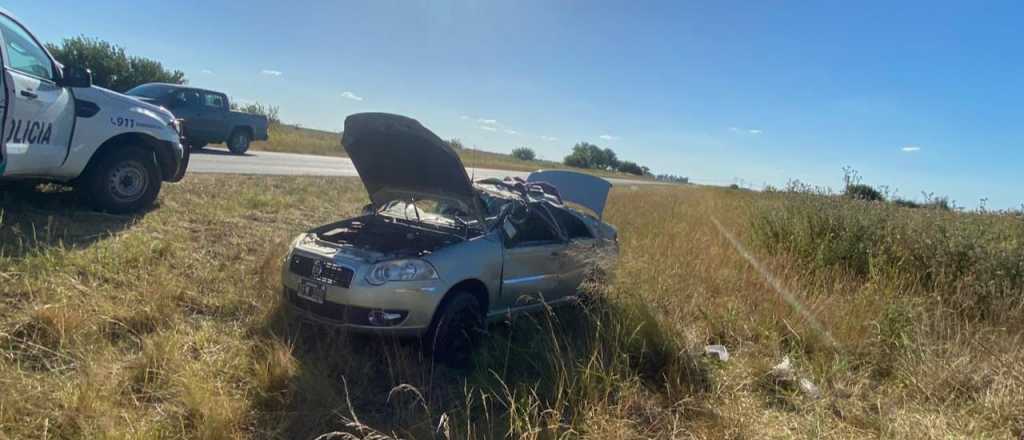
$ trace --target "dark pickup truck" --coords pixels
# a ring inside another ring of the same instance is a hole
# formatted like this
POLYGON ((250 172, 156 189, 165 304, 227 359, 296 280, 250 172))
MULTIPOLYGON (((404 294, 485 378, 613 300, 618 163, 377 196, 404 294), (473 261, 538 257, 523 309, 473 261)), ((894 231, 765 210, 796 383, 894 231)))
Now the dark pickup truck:
POLYGON ((265 116, 240 112, 231 111, 228 99, 224 93, 174 84, 148 83, 136 87, 126 92, 126 94, 146 102, 164 107, 173 113, 175 117, 183 120, 182 127, 185 142, 194 149, 199 149, 210 143, 226 143, 230 151, 235 154, 243 154, 248 150, 251 140, 268 140, 268 121, 265 116))

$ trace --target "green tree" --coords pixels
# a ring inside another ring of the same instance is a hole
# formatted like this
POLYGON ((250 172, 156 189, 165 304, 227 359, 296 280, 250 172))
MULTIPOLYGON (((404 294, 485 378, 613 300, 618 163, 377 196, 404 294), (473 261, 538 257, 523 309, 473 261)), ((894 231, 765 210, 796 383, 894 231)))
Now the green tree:
POLYGON ((61 64, 84 67, 92 70, 94 85, 120 92, 124 92, 138 85, 151 82, 185 84, 187 81, 183 72, 178 70, 168 70, 159 62, 151 59, 127 54, 124 48, 105 41, 81 36, 64 39, 59 45, 48 42, 47 48, 61 64))
POLYGON ((528 161, 532 161, 536 159, 536 154, 531 148, 527 147, 521 147, 512 150, 511 155, 516 158, 521 160, 528 161))
POLYGON ((580 142, 575 145, 571 153, 564 160, 564 164, 568 166, 591 169, 616 169, 620 163, 614 151, 609 148, 602 149, 595 145, 585 142, 580 142))
POLYGON ((645 167, 640 166, 634 162, 628 161, 622 161, 617 169, 621 172, 637 175, 645 175, 647 172, 645 167))

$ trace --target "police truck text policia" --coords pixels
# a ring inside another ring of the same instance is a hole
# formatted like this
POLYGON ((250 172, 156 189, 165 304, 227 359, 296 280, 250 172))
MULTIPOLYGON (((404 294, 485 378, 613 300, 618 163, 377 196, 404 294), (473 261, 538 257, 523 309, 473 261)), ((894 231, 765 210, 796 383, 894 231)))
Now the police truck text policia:
POLYGON ((8 143, 26 143, 33 144, 37 143, 49 145, 52 133, 52 124, 47 122, 12 120, 6 129, 7 135, 3 142, 8 143))

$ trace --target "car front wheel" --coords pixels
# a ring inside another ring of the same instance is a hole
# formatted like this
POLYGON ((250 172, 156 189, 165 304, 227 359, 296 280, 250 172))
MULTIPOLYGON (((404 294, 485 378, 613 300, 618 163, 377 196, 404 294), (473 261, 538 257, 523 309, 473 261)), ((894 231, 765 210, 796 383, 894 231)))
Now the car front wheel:
POLYGON ((101 157, 85 178, 84 185, 91 202, 99 210, 120 214, 138 211, 151 205, 155 200, 161 188, 162 178, 152 153, 143 149, 130 147, 111 151, 101 157))
POLYGON ((442 305, 430 331, 426 334, 425 347, 428 352, 433 354, 434 359, 442 363, 455 368, 468 368, 472 362, 472 355, 479 343, 481 336, 484 332, 484 321, 480 304, 474 296, 467 292, 454 292, 442 305))

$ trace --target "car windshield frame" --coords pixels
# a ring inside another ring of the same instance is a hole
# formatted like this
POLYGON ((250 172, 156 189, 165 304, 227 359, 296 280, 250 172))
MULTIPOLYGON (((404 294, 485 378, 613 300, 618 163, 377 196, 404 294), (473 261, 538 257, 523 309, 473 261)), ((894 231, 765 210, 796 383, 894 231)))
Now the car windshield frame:
POLYGON ((468 237, 473 229, 478 229, 478 220, 467 214, 462 218, 442 213, 424 211, 418 203, 448 203, 452 201, 438 197, 422 197, 406 196, 392 199, 375 209, 375 214, 402 221, 430 227, 434 229, 442 229, 446 232, 456 231, 460 237, 468 237))

